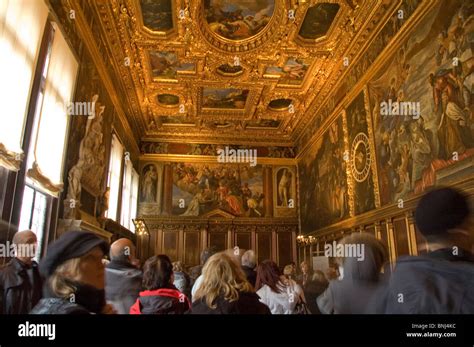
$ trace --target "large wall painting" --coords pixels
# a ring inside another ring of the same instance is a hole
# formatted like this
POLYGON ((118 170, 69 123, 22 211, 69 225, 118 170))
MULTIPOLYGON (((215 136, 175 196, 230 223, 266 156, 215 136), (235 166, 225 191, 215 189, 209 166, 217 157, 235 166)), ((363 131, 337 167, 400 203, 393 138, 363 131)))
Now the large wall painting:
POLYGON ((473 55, 474 3, 457 0, 445 0, 436 5, 391 58, 386 63, 368 85, 374 125, 381 203, 386 204, 398 202, 414 193, 419 193, 437 182, 440 176, 456 173, 463 159, 474 155, 473 80, 473 55), (399 106, 398 112, 385 112, 384 105, 391 100, 391 111, 399 106))
POLYGON ((262 171, 262 167, 258 165, 254 167, 247 165, 192 164, 188 163, 174 163, 173 169, 172 214, 182 216, 201 216, 213 210, 220 209, 237 217, 264 217, 264 197, 262 171))
POLYGON ((299 163, 301 220, 302 232, 310 232, 339 221, 349 216, 348 188, 347 184, 346 163, 344 159, 344 138, 342 117, 339 117, 331 126, 321 139, 314 144, 299 163))
POLYGON ((346 110, 349 149, 348 158, 351 178, 353 183, 354 211, 356 215, 372 210, 376 207, 374 186, 372 145, 371 144, 368 123, 368 118, 365 106, 364 94, 362 91, 351 103, 346 110))

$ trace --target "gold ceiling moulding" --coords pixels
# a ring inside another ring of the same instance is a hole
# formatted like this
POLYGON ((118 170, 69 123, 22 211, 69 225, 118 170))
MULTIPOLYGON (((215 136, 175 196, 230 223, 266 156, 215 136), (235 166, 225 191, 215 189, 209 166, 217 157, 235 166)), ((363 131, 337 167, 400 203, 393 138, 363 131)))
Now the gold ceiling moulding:
MULTIPOLYGON (((167 154, 142 154, 139 158, 140 161, 151 161, 174 162, 197 163, 219 164, 217 156, 209 156, 189 155, 167 154)), ((293 158, 281 158, 261 157, 257 157, 257 165, 296 165, 297 161, 293 158)), ((248 163, 240 163, 236 162, 231 164, 238 165, 248 165, 248 163)))

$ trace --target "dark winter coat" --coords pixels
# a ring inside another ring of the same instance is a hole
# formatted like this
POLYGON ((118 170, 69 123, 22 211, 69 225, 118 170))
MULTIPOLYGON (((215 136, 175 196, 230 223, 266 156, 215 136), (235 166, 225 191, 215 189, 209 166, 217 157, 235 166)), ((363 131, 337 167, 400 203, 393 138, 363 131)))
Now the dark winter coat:
POLYGON ((474 314, 474 263, 470 262, 472 258, 471 254, 465 251, 454 257, 451 249, 444 249, 416 257, 403 257, 398 260, 395 269, 386 285, 382 287, 368 307, 368 313, 395 314, 474 314))
POLYGON ((255 287, 256 281, 256 272, 255 270, 251 268, 246 266, 242 266, 242 268, 246 276, 248 282, 254 287, 255 287))
POLYGON ((193 302, 192 310, 192 314, 271 314, 270 309, 264 304, 259 301, 259 297, 256 293, 250 292, 241 292, 238 300, 231 302, 225 300, 223 296, 217 298, 215 303, 217 308, 213 309, 208 307, 204 297, 198 300, 193 302))
POLYGON ((107 302, 112 305, 118 314, 128 314, 132 305, 134 304, 141 290, 142 284, 142 272, 129 263, 115 261, 111 261, 106 267, 105 272, 106 285, 105 290, 107 302))
POLYGON ((41 278, 38 269, 38 264, 34 261, 31 266, 27 266, 14 257, 0 272, 0 313, 5 314, 28 314, 41 298, 42 289, 41 278))
POLYGON ((30 313, 33 314, 68 314, 91 314, 86 308, 75 303, 70 302, 69 300, 58 298, 49 297, 41 299, 37 305, 33 309, 30 313))

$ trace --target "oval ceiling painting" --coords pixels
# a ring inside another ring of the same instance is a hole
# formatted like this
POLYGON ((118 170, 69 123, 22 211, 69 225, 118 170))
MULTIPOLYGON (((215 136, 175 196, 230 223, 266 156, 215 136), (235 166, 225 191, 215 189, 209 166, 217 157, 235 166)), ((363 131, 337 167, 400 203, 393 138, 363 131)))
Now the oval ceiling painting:
POLYGON ((179 97, 175 95, 171 94, 159 94, 157 97, 158 103, 163 105, 166 106, 174 106, 178 105, 179 101, 179 97))
POLYGON ((206 19, 212 32, 224 38, 237 41, 249 38, 257 34, 264 29, 269 22, 274 12, 275 0, 237 0, 233 1, 225 0, 204 0, 204 7, 206 19))
POLYGON ((278 111, 284 110, 288 109, 292 102, 292 100, 291 99, 279 98, 281 99, 276 99, 271 101, 268 106, 269 106, 270 109, 278 111))

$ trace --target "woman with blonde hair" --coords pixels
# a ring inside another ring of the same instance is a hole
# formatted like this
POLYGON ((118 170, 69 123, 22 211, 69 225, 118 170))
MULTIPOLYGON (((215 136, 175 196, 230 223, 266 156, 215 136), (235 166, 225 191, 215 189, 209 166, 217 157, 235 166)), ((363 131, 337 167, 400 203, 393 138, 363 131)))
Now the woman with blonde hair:
POLYGON ((255 293, 251 284, 247 281, 244 273, 239 264, 231 257, 223 252, 211 256, 204 266, 202 274, 203 278, 201 285, 193 297, 192 314, 271 314, 267 306, 259 302, 259 297, 255 293))

